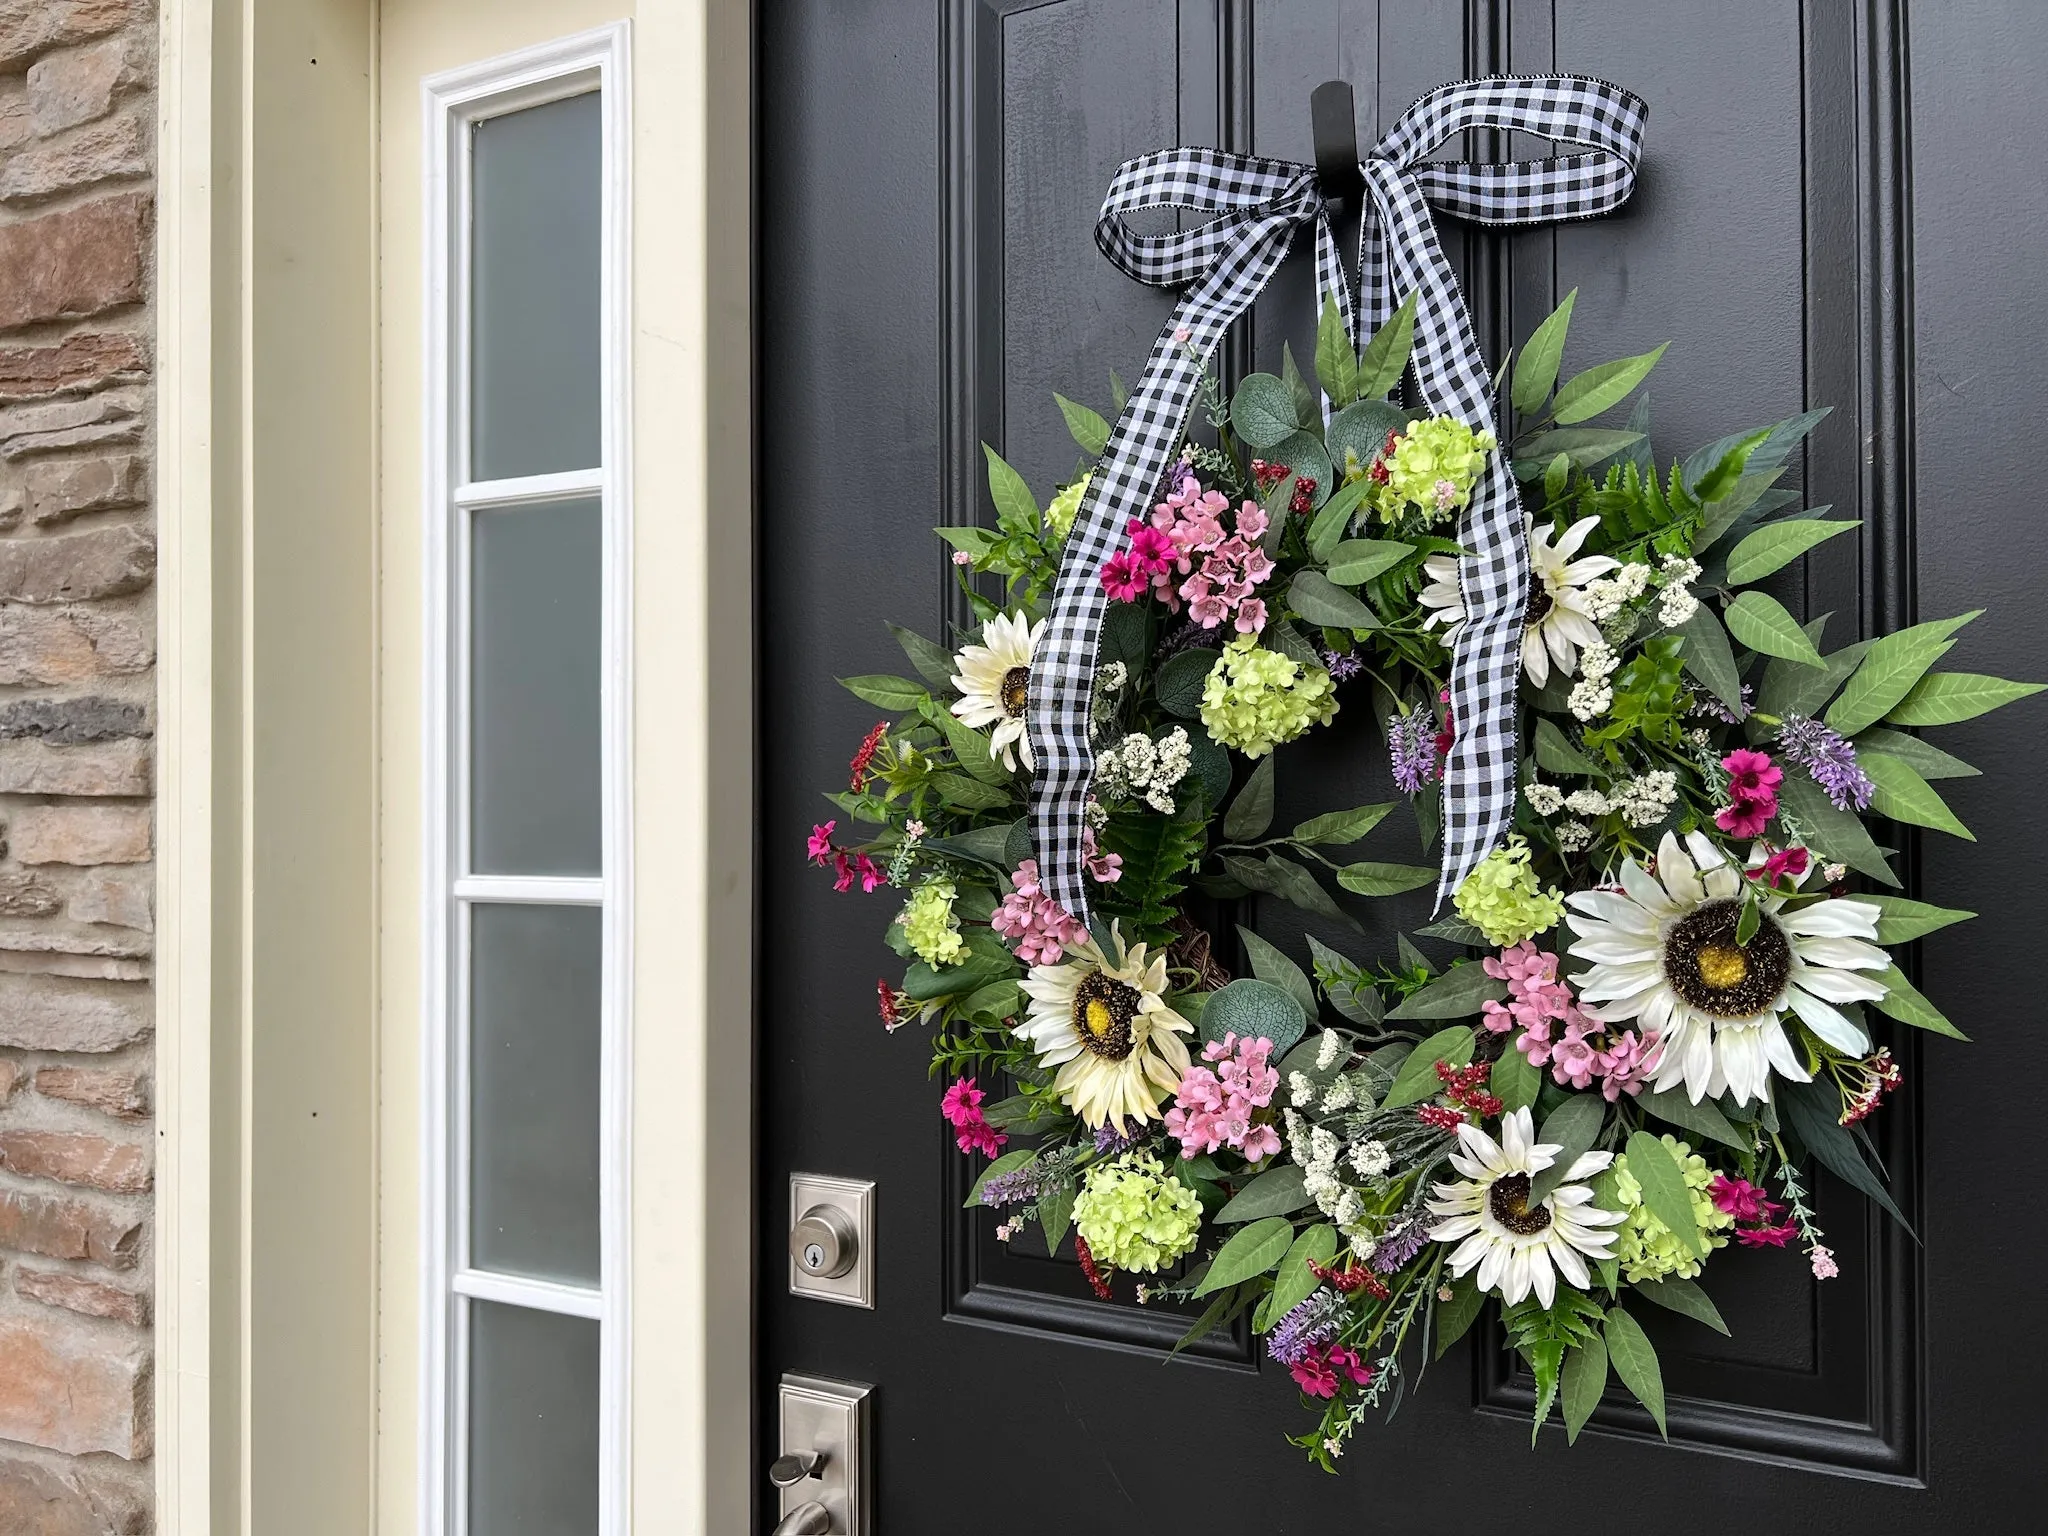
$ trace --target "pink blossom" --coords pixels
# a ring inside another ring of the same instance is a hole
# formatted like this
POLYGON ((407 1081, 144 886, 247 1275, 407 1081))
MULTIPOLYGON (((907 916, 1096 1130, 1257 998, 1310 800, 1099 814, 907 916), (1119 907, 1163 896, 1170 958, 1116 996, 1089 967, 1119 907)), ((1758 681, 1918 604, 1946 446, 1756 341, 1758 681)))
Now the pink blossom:
POLYGON ((1329 1399, 1335 1396, 1338 1386, 1338 1379, 1327 1358, 1319 1354, 1310 1354, 1291 1366, 1290 1371, 1297 1386, 1305 1395, 1320 1399, 1329 1399))
POLYGON ((953 564, 964 567, 972 565, 974 557, 969 551, 962 549, 953 551, 951 558, 953 564))
POLYGON ((1255 542, 1263 538, 1270 526, 1270 517, 1266 510, 1255 501, 1247 500, 1241 504, 1236 517, 1236 531, 1243 539, 1255 542))
POLYGON ((1172 541, 1164 532, 1137 519, 1132 519, 1126 528, 1130 538, 1130 553, 1150 572, 1164 569, 1176 558, 1177 552, 1172 541))
POLYGON ((1093 828, 1084 828, 1082 854, 1084 866, 1091 878, 1101 884, 1114 884, 1121 878, 1123 860, 1120 855, 1100 849, 1093 828))
POLYGON ((1821 1280, 1836 1278, 1839 1274, 1839 1267, 1831 1249, 1823 1245, 1816 1244, 1809 1252, 1812 1272, 1815 1278, 1821 1280))
POLYGON ((1735 1234, 1739 1244, 1745 1247, 1756 1248, 1764 1247, 1783 1248, 1797 1233, 1797 1226, 1791 1222, 1778 1226, 1762 1226, 1737 1229, 1735 1234))
POLYGON ((843 851, 835 850, 832 854, 835 870, 834 891, 842 894, 850 889, 856 876, 856 871, 852 856, 843 851))
POLYGON ((1241 634, 1255 634, 1261 632, 1268 621, 1268 613, 1262 599, 1251 599, 1239 604, 1235 619, 1235 629, 1241 634))
POLYGON ((1762 834, 1776 813, 1777 803, 1775 799, 1743 798, 1718 811, 1715 816, 1715 823, 1722 830, 1736 838, 1755 838, 1762 834))
POLYGON ((1281 1141, 1270 1125, 1254 1125, 1255 1112, 1269 1107, 1280 1080, 1278 1071, 1267 1063, 1273 1042, 1263 1037, 1227 1033, 1223 1041, 1205 1045, 1201 1064, 1190 1066, 1179 1084, 1175 1106, 1166 1112, 1166 1128, 1182 1144, 1183 1156, 1190 1157, 1228 1147, 1255 1161, 1278 1152, 1281 1141))
POLYGON ((1658 1063, 1657 1032, 1626 1031, 1617 1035, 1610 1034, 1608 1047, 1604 1054, 1603 1096, 1610 1103, 1615 1102, 1623 1091, 1633 1096, 1639 1093, 1658 1063))
POLYGON ((1375 1375, 1373 1368, 1362 1359, 1356 1352, 1345 1346, 1336 1346, 1329 1351, 1329 1360, 1332 1367, 1346 1376, 1354 1384, 1361 1386, 1370 1385, 1375 1375))
POLYGON ((856 857, 856 870, 864 893, 872 893, 876 888, 888 884, 886 872, 875 863, 869 855, 862 853, 856 857))
POLYGON ((1604 1022, 1582 1010, 1568 984, 1558 979, 1559 957, 1525 941, 1481 962, 1487 974, 1508 983, 1509 999, 1506 1003, 1490 1000, 1482 1004, 1482 1023, 1497 1035, 1521 1028, 1513 1043, 1535 1067, 1549 1067, 1556 1083, 1582 1090, 1599 1080, 1604 1098, 1613 1103, 1623 1091, 1637 1093, 1651 1066, 1655 1036, 1611 1031, 1604 1022))
POLYGON ((1009 1138, 989 1125, 981 1108, 985 1095, 972 1078, 959 1078, 949 1087, 942 1099, 941 1114, 955 1130, 957 1146, 961 1152, 978 1151, 993 1158, 1009 1138))
POLYGON ((1804 875, 1810 863, 1809 850, 1799 845, 1770 853, 1759 868, 1747 871, 1751 879, 1763 879, 1767 884, 1776 884, 1779 880, 1788 878, 1795 880, 1804 875))
POLYGON ((822 824, 814 824, 807 846, 807 855, 815 864, 824 865, 832 853, 831 837, 836 825, 836 819, 822 824))
POLYGON ((1778 811, 1778 788, 1783 778, 1782 770, 1775 765, 1768 754, 1739 747, 1723 758, 1722 766, 1729 776, 1730 805, 1715 814, 1716 825, 1733 836, 1751 838, 1759 836, 1778 811))
POLYGON ((1067 949, 1078 945, 1086 937, 1085 928, 1066 909, 1044 893, 1035 858, 1022 861, 1012 876, 1013 891, 1007 895, 989 920, 994 932, 1014 941, 1013 947, 1019 959, 1028 965, 1058 964, 1067 949))

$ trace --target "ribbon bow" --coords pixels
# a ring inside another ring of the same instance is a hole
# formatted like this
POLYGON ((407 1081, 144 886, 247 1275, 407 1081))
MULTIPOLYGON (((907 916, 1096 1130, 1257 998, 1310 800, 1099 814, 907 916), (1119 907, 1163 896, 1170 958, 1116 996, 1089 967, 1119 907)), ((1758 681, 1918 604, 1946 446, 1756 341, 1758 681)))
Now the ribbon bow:
MULTIPOLYGON (((1132 518, 1146 514, 1182 445, 1205 365, 1231 323, 1249 308, 1285 255, 1299 224, 1315 223, 1318 291, 1334 294, 1352 339, 1384 322, 1400 293, 1418 292, 1413 362, 1423 409, 1494 429, 1491 381, 1456 280, 1437 239, 1430 204, 1477 223, 1509 225, 1598 216, 1621 204, 1633 188, 1647 109, 1640 99, 1610 84, 1580 77, 1504 77, 1445 84, 1414 102, 1360 164, 1368 195, 1359 241, 1362 323, 1357 325, 1314 168, 1189 147, 1138 157, 1119 167, 1096 224, 1096 242, 1113 263, 1142 283, 1186 288, 1113 430, 1068 537, 1049 620, 1032 661, 1027 727, 1038 768, 1031 807, 1035 848, 1048 894, 1085 922, 1084 812, 1094 769, 1089 727, 1097 646, 1106 596, 1098 575, 1132 518), (1419 163, 1447 137, 1474 128, 1521 131, 1588 146, 1591 153, 1501 164, 1419 163), (1195 229, 1141 237, 1124 222, 1127 213, 1166 206, 1219 214, 1195 229)), ((1493 850, 1511 820, 1516 792, 1516 684, 1529 577, 1524 516, 1510 470, 1499 453, 1491 456, 1459 524, 1465 623, 1453 658, 1451 706, 1457 734, 1444 774, 1444 851, 1438 902, 1493 850)))

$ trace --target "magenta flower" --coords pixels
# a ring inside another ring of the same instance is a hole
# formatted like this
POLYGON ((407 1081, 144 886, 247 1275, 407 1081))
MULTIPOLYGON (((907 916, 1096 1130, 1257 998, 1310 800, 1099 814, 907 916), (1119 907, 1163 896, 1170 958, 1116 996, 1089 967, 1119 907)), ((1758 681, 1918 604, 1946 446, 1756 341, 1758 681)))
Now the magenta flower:
POLYGON ((1797 1233, 1797 1226, 1791 1222, 1778 1226, 1763 1226, 1737 1229, 1735 1234, 1739 1245, 1751 1248, 1771 1247, 1784 1248, 1797 1233))
POLYGON ((1127 551, 1112 555, 1101 567, 1100 580, 1105 590, 1112 599, 1121 602, 1132 602, 1142 596, 1151 584, 1150 577, 1132 553, 1127 551))
POLYGON ((836 825, 836 819, 822 824, 814 824, 807 846, 807 854, 811 861, 820 866, 825 864, 833 852, 831 838, 836 825))
POLYGON ((1766 1191, 1742 1178, 1731 1178, 1716 1174, 1707 1192, 1716 1209, 1741 1221, 1758 1222, 1768 1221, 1782 1206, 1768 1199, 1766 1191))
POLYGON ((1799 845, 1771 853, 1759 868, 1748 870, 1749 878, 1762 880, 1774 886, 1780 879, 1797 879, 1805 874, 1810 862, 1809 850, 1799 845))
POLYGON ((955 1130, 957 1146, 961 1152, 979 1151, 993 1158, 1007 1141, 1007 1136, 989 1125, 981 1108, 985 1095, 972 1078, 959 1078, 949 1087, 942 1099, 941 1114, 955 1130))
POLYGON ((1278 1071, 1267 1063, 1273 1042, 1257 1035, 1241 1038, 1228 1032, 1222 1042, 1211 1042, 1203 1049, 1203 1064, 1191 1066, 1180 1081, 1175 1106, 1166 1113, 1167 1132, 1180 1140, 1185 1158, 1230 1147, 1254 1162, 1278 1153, 1282 1142, 1271 1124, 1254 1124, 1254 1114, 1270 1105, 1280 1080, 1278 1071))
POLYGON ((1739 747, 1722 759, 1722 768, 1729 774, 1731 796, 1738 798, 1767 798, 1775 801, 1783 775, 1767 753, 1739 747))

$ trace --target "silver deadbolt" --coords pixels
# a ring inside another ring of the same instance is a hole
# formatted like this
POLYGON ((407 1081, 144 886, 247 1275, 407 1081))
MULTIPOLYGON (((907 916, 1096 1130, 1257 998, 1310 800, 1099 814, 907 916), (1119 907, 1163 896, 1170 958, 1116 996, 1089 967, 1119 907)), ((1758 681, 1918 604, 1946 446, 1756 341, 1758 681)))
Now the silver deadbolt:
POLYGON ((859 1234, 851 1218, 842 1210, 832 1205, 818 1204, 806 1209, 791 1229, 789 1248, 792 1257, 807 1276, 823 1279, 837 1279, 852 1270, 860 1254, 859 1234))

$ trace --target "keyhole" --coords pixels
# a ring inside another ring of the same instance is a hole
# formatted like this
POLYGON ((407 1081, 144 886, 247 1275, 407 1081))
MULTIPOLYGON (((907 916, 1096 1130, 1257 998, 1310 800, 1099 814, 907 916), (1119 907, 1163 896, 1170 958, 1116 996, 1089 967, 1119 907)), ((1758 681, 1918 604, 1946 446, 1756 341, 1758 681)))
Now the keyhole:
POLYGON ((821 1245, 813 1243, 806 1246, 804 1253, 804 1260, 806 1267, 815 1270, 821 1269, 825 1261, 825 1255, 821 1245))

